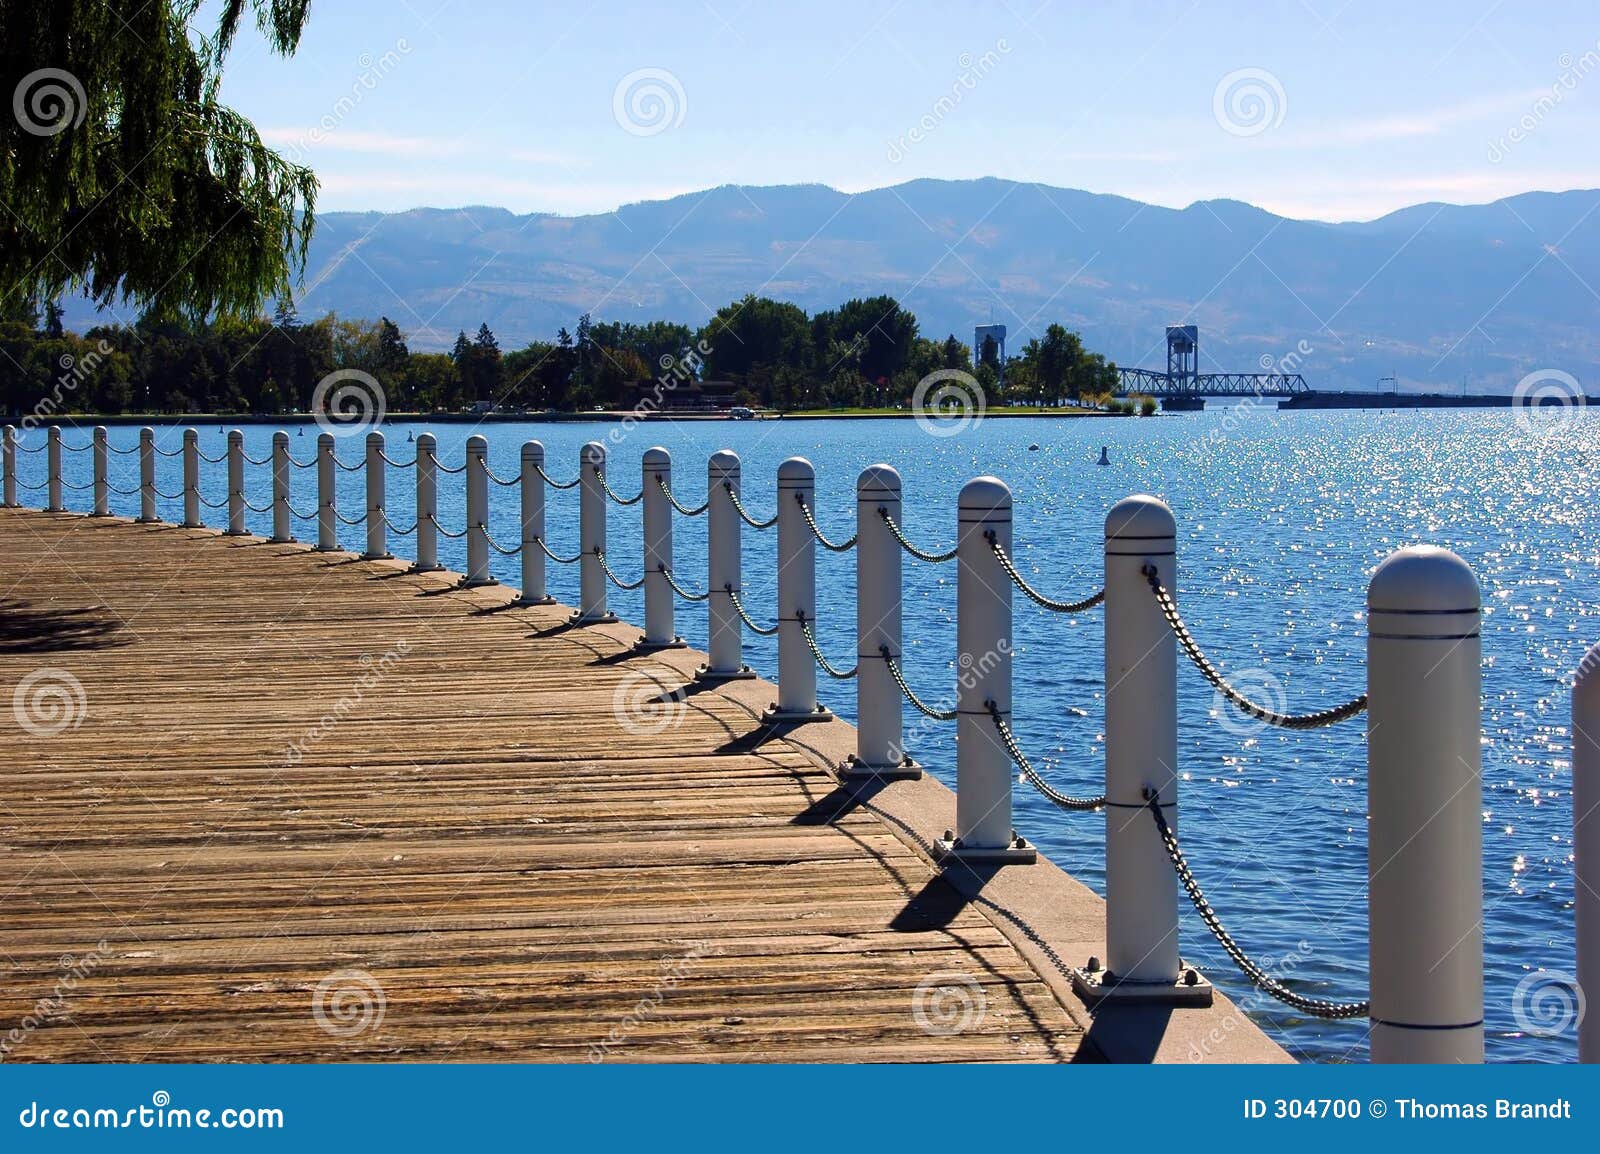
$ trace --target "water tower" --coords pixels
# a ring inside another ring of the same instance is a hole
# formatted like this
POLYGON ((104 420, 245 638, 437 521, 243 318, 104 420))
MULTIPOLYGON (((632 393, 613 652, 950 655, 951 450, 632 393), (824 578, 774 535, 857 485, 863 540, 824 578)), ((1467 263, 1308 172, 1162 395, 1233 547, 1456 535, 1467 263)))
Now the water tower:
POLYGON ((985 341, 992 339, 996 346, 998 379, 1003 382, 1006 360, 1006 345, 1007 327, 1002 324, 977 325, 974 330, 973 361, 975 369, 982 361, 985 341))
POLYGON ((1180 393, 1194 391, 1197 386, 1198 366, 1198 325, 1169 325, 1166 329, 1167 351, 1167 373, 1172 391, 1180 393))

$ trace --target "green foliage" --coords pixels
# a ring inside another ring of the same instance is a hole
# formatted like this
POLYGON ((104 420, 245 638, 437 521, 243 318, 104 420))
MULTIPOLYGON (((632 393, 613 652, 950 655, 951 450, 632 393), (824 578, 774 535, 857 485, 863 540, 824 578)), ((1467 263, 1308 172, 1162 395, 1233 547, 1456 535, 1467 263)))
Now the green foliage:
MULTIPOLYGON (((315 177, 266 147, 251 123, 217 100, 223 64, 246 8, 246 0, 224 0, 210 35, 196 27, 201 0, 152 0, 134 5, 91 0, 0 0, 0 87, 20 103, 23 114, 0 117, 0 200, 10 211, 0 216, 0 307, 85 293, 102 305, 126 304, 161 318, 253 317, 271 297, 287 294, 291 279, 303 266, 314 221, 315 177)), ((286 56, 296 48, 310 0, 248 0, 270 48, 286 56)))

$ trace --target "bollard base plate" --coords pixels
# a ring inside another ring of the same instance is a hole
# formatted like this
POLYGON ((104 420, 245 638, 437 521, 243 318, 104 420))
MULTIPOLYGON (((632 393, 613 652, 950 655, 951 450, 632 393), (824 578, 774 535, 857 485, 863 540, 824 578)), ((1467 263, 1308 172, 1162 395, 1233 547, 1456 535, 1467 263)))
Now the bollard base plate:
POLYGON ((933 851, 936 861, 953 861, 994 864, 1034 864, 1037 860, 1037 849, 1021 837, 1015 837, 1009 845, 998 847, 983 847, 964 845, 960 839, 948 834, 934 843, 933 851))
POLYGON ((364 561, 387 560, 394 559, 394 554, 387 552, 376 553, 364 552, 358 558, 364 561))
POLYGON ((651 641, 644 637, 640 637, 632 647, 631 652, 642 654, 667 650, 687 648, 688 644, 686 640, 680 636, 667 641, 651 641))
POLYGON ((833 720, 834 716, 827 708, 819 705, 812 710, 802 711, 782 710, 774 703, 761 713, 759 719, 763 724, 799 724, 833 720))
POLYGON ((755 679, 758 675, 750 666, 743 666, 734 670, 713 670, 708 666, 702 665, 695 670, 694 679, 697 683, 712 684, 730 681, 755 679))
POLYGON ((499 583, 496 578, 490 577, 473 579, 464 577, 458 584, 458 588, 477 588, 498 585, 499 583))
POLYGON ((888 764, 869 764, 860 760, 852 753, 836 769, 837 775, 842 779, 868 780, 872 779, 897 780, 916 780, 922 777, 923 767, 908 756, 898 763, 888 764))
POLYGON ((1092 1007, 1108 1003, 1161 1005, 1196 1008, 1212 1007, 1214 986, 1191 967, 1180 964, 1180 977, 1174 982, 1148 982, 1120 981, 1102 969, 1074 968, 1071 972, 1071 981, 1074 990, 1085 1003, 1092 1007))
MULTIPOLYGON (((541 597, 534 597, 520 596, 510 604, 517 607, 548 606, 557 603, 554 597, 547 594, 541 597)), ((412 571, 417 571, 414 566, 412 571)))
POLYGON ((586 614, 579 612, 574 612, 568 619, 569 624, 577 626, 586 626, 600 624, 616 623, 620 620, 615 613, 608 610, 600 614, 586 614))
POLYGON ((410 573, 424 573, 440 571, 445 568, 442 564, 436 563, 424 566, 420 563, 413 563, 406 571, 410 573))

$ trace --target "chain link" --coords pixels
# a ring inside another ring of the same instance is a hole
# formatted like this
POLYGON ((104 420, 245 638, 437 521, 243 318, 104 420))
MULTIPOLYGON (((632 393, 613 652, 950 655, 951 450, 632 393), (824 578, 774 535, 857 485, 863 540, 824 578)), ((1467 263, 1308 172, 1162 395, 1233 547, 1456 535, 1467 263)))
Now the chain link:
POLYGON ((746 611, 738 594, 730 583, 724 587, 736 611, 746 626, 756 633, 763 636, 773 636, 779 631, 779 625, 775 624, 770 627, 764 627, 756 623, 746 611))
POLYGON ((505 556, 514 556, 520 554, 523 550, 524 546, 520 544, 514 548, 508 549, 498 543, 488 531, 487 525, 479 524, 479 528, 488 544, 498 553, 505 556))
POLYGON ((798 614, 798 618, 803 636, 818 666, 830 677, 841 680, 848 680, 856 677, 859 669, 859 663, 847 670, 842 670, 832 665, 822 653, 813 631, 811 622, 805 618, 803 614, 798 614))
POLYGON ((763 521, 752 516, 743 505, 737 492, 730 483, 724 482, 724 488, 733 506, 740 517, 752 527, 759 530, 768 528, 776 524, 778 517, 777 513, 770 519, 763 521))
POLYGON ((434 461, 435 471, 449 475, 461 474, 466 471, 467 465, 464 461, 461 466, 453 467, 448 467, 439 462, 435 456, 434 461))
POLYGON ((1274 979, 1244 953, 1222 925, 1218 916, 1205 897, 1154 794, 1149 792, 1147 805, 1180 882, 1203 922, 1239 969, 1255 986, 1270 996, 1315 1017, 1327 1019, 1350 1019, 1370 1016, 1370 1001, 1347 1003, 1309 997, 1295 993, 1274 979))
POLYGON ((398 536, 409 536, 416 532, 420 522, 415 520, 409 527, 401 528, 397 526, 388 518, 385 512, 383 518, 384 523, 388 530, 398 536))
POLYGON ((141 450, 137 444, 129 448, 120 448, 107 442, 107 448, 110 453, 121 455, 129 455, 136 454, 141 450))
POLYGON ((1103 587, 1088 598, 1075 602, 1057 601, 1046 596, 1034 588, 1022 577, 992 529, 984 533, 1003 570, 1014 584, 1031 600, 1045 609, 1060 613, 1079 613, 1101 604, 1105 598, 1105 591, 1103 587))
POLYGON ((947 721, 957 719, 958 709, 936 710, 924 703, 911 689, 905 678, 897 660, 891 654, 887 646, 880 646, 880 653, 887 666, 893 679, 908 702, 925 715, 935 720, 947 721))
POLYGON ((87 491, 93 487, 93 483, 80 485, 69 482, 63 478, 60 483, 66 489, 73 491, 87 491))
POLYGON ((337 521, 349 526, 354 526, 359 525, 365 522, 367 518, 367 512, 364 511, 361 516, 354 518, 348 518, 338 512, 337 508, 333 507, 334 515, 337 521))
POLYGON ((520 474, 507 479, 501 478, 493 472, 485 461, 483 468, 487 479, 499 486, 504 487, 511 487, 520 483, 520 474))
POLYGON ((292 503, 285 499, 285 505, 289 510, 292 516, 299 520, 306 521, 312 521, 318 519, 319 511, 315 510, 310 513, 303 512, 296 508, 292 503))
POLYGON ((17 485, 26 490, 35 491, 44 490, 48 485, 48 481, 35 485, 27 483, 19 479, 16 480, 17 485))
POLYGON ((379 450, 379 456, 384 462, 393 467, 402 469, 414 467, 419 459, 415 456, 409 461, 402 462, 390 457, 385 450, 379 450))
POLYGON ((645 582, 647 575, 642 575, 637 581, 629 583, 622 580, 611 570, 603 550, 596 550, 595 555, 602 570, 611 582, 619 589, 627 591, 640 588, 645 582))
POLYGON ((535 465, 536 471, 541 479, 550 486, 556 489, 570 489, 579 485, 581 481, 581 475, 569 482, 559 482, 550 477, 541 465, 535 465))
POLYGON ((570 557, 563 557, 552 551, 541 537, 533 537, 533 541, 548 558, 560 564, 572 564, 578 562, 583 555, 581 551, 570 557))
POLYGON ((710 590, 703 593, 694 593, 678 583, 671 571, 662 566, 659 571, 666 579, 670 587, 681 597, 687 600, 695 602, 707 601, 710 596, 710 590))
POLYGON ((1083 812, 1097 810, 1104 807, 1106 800, 1105 795, 1089 798, 1080 798, 1061 793, 1045 782, 1022 751, 1008 722, 1001 714, 993 701, 988 701, 987 706, 1007 753, 1020 770, 1025 780, 1050 802, 1063 810, 1083 812))
POLYGON ((885 507, 880 506, 878 512, 897 541, 905 551, 917 559, 929 563, 942 563, 954 559, 958 552, 958 547, 953 547, 946 552, 936 553, 923 550, 914 545, 904 534, 885 507))
POLYGON ((199 459, 207 463, 216 464, 226 461, 226 453, 220 456, 214 458, 207 455, 197 447, 196 454, 199 459))
POLYGON ((347 472, 355 472, 360 470, 364 467, 365 459, 352 464, 347 464, 339 459, 336 454, 330 454, 333 463, 337 469, 347 472))
POLYGON ((824 535, 815 519, 812 511, 806 503, 802 494, 796 491, 796 499, 800 506, 806 521, 817 541, 826 549, 833 552, 844 553, 856 546, 859 534, 854 534, 845 541, 836 543, 830 540, 824 535))
POLYGON ((705 513, 711 503, 709 494, 706 501, 697 507, 691 508, 680 503, 662 476, 657 473, 656 482, 671 504, 680 514, 692 517, 705 513))
POLYGON ((14 440, 13 445, 19 451, 26 453, 35 453, 44 451, 48 446, 48 442, 35 446, 30 446, 23 443, 19 440, 14 440))
POLYGON ((252 466, 265 466, 271 464, 271 456, 258 459, 241 450, 241 457, 243 461, 252 466))
POLYGON ((248 510, 258 513, 267 513, 271 511, 273 506, 271 502, 264 506, 257 506, 250 502, 248 498, 244 498, 243 503, 248 510))
POLYGON ((1146 564, 1141 570, 1175 638, 1208 682, 1244 713, 1269 725, 1292 730, 1308 730, 1329 726, 1358 715, 1367 708, 1367 695, 1363 694, 1353 700, 1331 708, 1302 715, 1283 714, 1255 704, 1227 682, 1200 649, 1186 627, 1170 594, 1160 582, 1158 572, 1153 565, 1146 564))
POLYGON ((285 455, 289 464, 294 467, 304 469, 312 467, 316 464, 316 458, 314 457, 303 461, 298 459, 286 451, 285 455))
POLYGON ((607 496, 619 506, 630 506, 638 503, 643 500, 645 490, 631 498, 624 498, 611 486, 603 470, 595 467, 594 472, 607 496))
POLYGON ((138 486, 127 489, 123 489, 116 486, 112 485, 107 481, 107 489, 112 493, 121 496, 130 496, 138 494, 140 490, 138 486))
POLYGON ((430 514, 427 519, 432 523, 437 531, 444 536, 451 539, 460 539, 467 536, 467 531, 465 528, 460 532, 452 532, 444 528, 434 515, 430 514))

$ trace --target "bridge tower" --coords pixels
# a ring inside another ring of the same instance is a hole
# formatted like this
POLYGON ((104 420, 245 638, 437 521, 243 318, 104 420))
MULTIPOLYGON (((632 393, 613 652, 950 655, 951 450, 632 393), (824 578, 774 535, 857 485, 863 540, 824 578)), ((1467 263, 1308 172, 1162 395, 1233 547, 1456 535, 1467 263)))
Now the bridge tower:
POLYGON ((1176 393, 1193 393, 1198 387, 1198 325, 1169 325, 1166 329, 1167 353, 1167 373, 1172 391, 1176 393))

